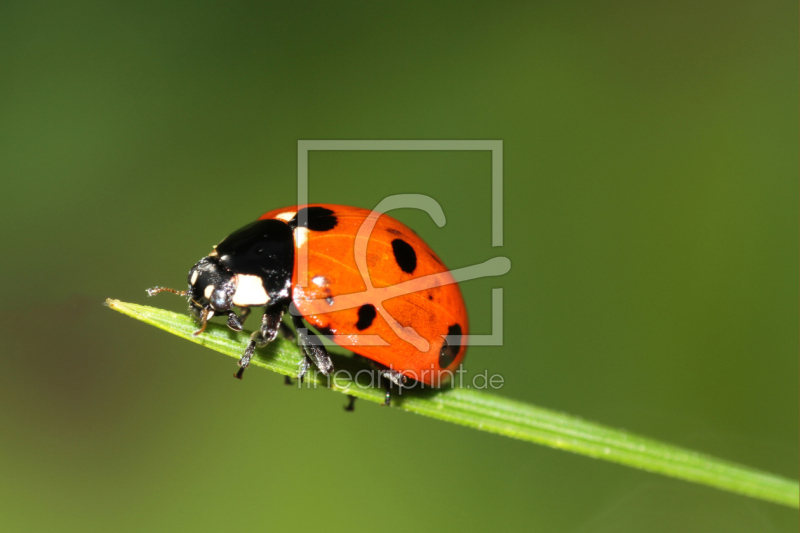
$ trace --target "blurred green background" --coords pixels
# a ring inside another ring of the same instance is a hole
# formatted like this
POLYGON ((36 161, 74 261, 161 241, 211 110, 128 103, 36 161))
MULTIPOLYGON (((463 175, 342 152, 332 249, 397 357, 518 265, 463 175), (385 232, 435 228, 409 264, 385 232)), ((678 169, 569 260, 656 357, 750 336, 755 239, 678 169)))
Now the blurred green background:
POLYGON ((270 209, 294 203, 298 139, 503 139, 505 151, 505 246, 491 248, 489 153, 311 153, 310 201, 372 207, 390 193, 421 193, 439 200, 448 218, 440 230, 422 212, 393 212, 422 235, 452 268, 504 255, 513 261, 510 274, 463 284, 474 333, 490 333, 491 287, 505 288, 504 347, 473 347, 464 365, 505 376, 502 395, 566 412, 797 479, 798 466, 798 4, 789 2, 560 2, 247 4, 220 2, 7 2, 0 3, 0 210, 4 230, 0 314, 0 527, 5 531, 282 530, 373 531, 798 531, 798 511, 364 403, 352 415, 342 412, 345 397, 325 391, 297 391, 269 372, 253 369, 242 383, 232 378, 235 361, 112 312, 101 305, 106 296, 184 311, 179 298, 146 299, 144 289, 156 285, 183 286, 188 268, 225 235, 270 209))

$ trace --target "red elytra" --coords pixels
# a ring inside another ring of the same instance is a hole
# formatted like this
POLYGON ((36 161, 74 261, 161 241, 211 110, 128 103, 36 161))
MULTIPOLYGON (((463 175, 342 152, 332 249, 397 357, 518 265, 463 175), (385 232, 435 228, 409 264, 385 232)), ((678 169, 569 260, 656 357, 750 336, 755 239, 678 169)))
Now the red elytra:
MULTIPOLYGON (((296 253, 292 282, 292 301, 307 322, 347 349, 423 383, 437 386, 447 380, 463 361, 467 349, 461 338, 469 332, 467 312, 460 289, 439 257, 414 231, 392 217, 361 208, 329 204, 312 204, 302 207, 326 209, 335 220, 335 226, 309 224, 308 228, 294 227, 296 253), (308 272, 304 280, 299 280, 298 261, 306 252, 308 272), (356 261, 361 261, 373 288, 369 290, 356 261), (365 222, 373 226, 367 239, 362 227, 365 222), (375 345, 375 335, 382 340, 382 345, 375 345), (306 281, 305 287, 297 281, 306 281)), ((270 211, 261 216, 260 220, 276 219, 288 222, 296 217, 299 207, 293 206, 270 211)))

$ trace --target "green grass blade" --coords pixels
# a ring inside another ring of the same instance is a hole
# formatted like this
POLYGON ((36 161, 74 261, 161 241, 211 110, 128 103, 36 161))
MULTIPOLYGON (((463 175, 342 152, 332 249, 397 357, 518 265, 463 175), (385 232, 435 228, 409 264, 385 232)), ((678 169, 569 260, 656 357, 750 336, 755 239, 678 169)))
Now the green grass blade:
MULTIPOLYGON (((577 453, 777 503, 796 508, 800 505, 800 489, 795 481, 590 422, 566 414, 503 398, 485 391, 471 389, 447 388, 439 391, 413 389, 393 398, 393 405, 400 409, 478 429, 577 453)), ((190 316, 150 307, 108 299, 106 304, 113 309, 176 335, 238 359, 250 337, 248 332, 234 332, 222 325, 210 324, 203 335, 193 336, 196 326, 190 316)), ((290 376, 296 375, 302 355, 295 343, 280 338, 258 352, 250 364, 290 376)), ((357 387, 348 379, 340 374, 330 381, 318 374, 310 376, 311 382, 373 402, 383 402, 383 389, 357 387)), ((347 370, 350 376, 362 368, 350 357, 332 354, 336 370, 347 370)))

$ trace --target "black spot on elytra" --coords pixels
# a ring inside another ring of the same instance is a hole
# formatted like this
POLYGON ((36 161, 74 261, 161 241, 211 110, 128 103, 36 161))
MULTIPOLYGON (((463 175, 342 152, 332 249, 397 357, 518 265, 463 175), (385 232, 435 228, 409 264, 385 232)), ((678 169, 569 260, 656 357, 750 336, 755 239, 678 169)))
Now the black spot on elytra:
POLYGON ((371 304, 366 304, 361 306, 358 310, 358 316, 359 318, 356 327, 360 332, 367 328, 371 326, 376 316, 376 311, 375 307, 371 304))
POLYGON ((450 366, 460 352, 461 348, 462 330, 459 324, 456 324, 448 327, 448 333, 441 348, 439 358, 439 368, 446 368, 450 366))
POLYGON ((401 270, 407 273, 413 273, 417 265, 417 256, 412 246, 402 239, 395 239, 391 242, 393 250, 394 256, 397 263, 401 270))
POLYGON ((433 296, 432 294, 428 294, 427 296, 428 300, 432 301, 433 300, 433 296))
POLYGON ((337 218, 332 210, 321 207, 309 207, 300 209, 297 213, 288 223, 291 228, 295 229, 299 224, 300 215, 305 216, 306 220, 301 226, 313 231, 328 231, 334 228, 338 222, 337 218))

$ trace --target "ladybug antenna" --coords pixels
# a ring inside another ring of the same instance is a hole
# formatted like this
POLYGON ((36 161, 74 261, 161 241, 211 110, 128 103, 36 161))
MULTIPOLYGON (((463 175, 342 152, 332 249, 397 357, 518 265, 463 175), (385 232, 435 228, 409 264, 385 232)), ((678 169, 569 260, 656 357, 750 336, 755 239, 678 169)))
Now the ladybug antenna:
POLYGON ((200 319, 201 323, 200 329, 194 332, 192 336, 197 336, 203 333, 206 328, 209 319, 213 317, 214 311, 208 308, 204 308, 200 319))
POLYGON ((161 292, 169 292, 180 296, 184 296, 184 297, 188 295, 188 291, 179 291, 171 288, 161 287, 154 287, 147 290, 148 295, 152 297, 161 292))

